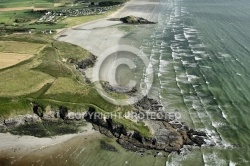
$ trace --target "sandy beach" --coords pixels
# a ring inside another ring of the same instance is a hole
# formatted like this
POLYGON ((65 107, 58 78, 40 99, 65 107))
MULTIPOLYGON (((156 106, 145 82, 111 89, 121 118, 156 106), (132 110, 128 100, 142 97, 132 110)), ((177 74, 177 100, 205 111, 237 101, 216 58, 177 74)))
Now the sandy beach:
MULTIPOLYGON (((118 29, 117 26, 124 24, 120 21, 110 21, 109 18, 119 18, 132 15, 137 17, 141 17, 146 19, 150 21, 157 22, 159 12, 161 11, 161 4, 159 0, 131 0, 125 4, 121 9, 115 12, 106 18, 94 21, 87 23, 65 30, 58 34, 55 38, 60 41, 71 43, 77 45, 86 49, 96 56, 98 57, 103 52, 113 46, 124 44, 129 45, 133 45, 134 41, 126 40, 121 42, 121 40, 128 32, 118 29)), ((89 79, 93 81, 92 76, 92 68, 85 71, 86 75, 89 79)), ((109 70, 109 67, 114 64, 105 64, 108 68, 103 70, 104 72, 109 70)), ((108 81, 105 74, 102 74, 102 79, 108 81)), ((112 63, 112 59, 110 62, 112 63)))
POLYGON ((114 18, 118 18, 127 16, 131 15, 144 18, 150 21, 157 22, 158 15, 160 11, 161 6, 159 0, 131 0, 125 4, 121 9, 115 12, 106 18, 104 19, 98 20, 77 26, 64 31, 60 33, 55 38, 60 41, 64 41, 70 43, 75 44, 82 47, 86 49, 92 53, 97 56, 103 51, 114 45, 118 44, 119 41, 126 33, 113 26, 121 24, 123 23, 119 21, 111 21, 107 19, 114 18))
POLYGON ((97 133, 97 131, 95 131, 90 123, 86 123, 88 124, 84 127, 84 131, 83 133, 75 134, 67 134, 65 135, 48 138, 39 138, 31 136, 23 136, 13 135, 9 133, 0 133, 1 142, 0 145, 0 154, 15 152, 15 155, 19 155, 17 154, 23 155, 31 153, 35 151, 47 148, 64 142, 71 139, 72 138, 78 136, 88 136, 97 133))

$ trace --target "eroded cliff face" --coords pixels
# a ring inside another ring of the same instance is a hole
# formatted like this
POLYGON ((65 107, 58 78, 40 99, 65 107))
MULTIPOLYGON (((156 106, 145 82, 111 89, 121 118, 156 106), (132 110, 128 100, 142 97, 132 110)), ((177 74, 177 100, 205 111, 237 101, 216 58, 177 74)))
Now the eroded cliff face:
POLYGON ((134 105, 135 111, 132 112, 130 117, 125 117, 132 121, 142 121, 146 124, 151 131, 151 136, 147 137, 142 135, 139 131, 130 130, 125 128, 124 125, 120 124, 113 123, 112 117, 104 118, 97 112, 96 113, 94 109, 90 109, 86 114, 85 119, 89 122, 93 124, 94 129, 99 131, 109 137, 115 137, 118 143, 122 145, 125 148, 133 151, 137 151, 143 149, 150 149, 163 150, 169 152, 175 151, 180 152, 181 148, 185 145, 196 145, 200 146, 206 143, 205 142, 204 139, 208 139, 207 135, 203 132, 199 132, 191 129, 183 123, 176 121, 174 116, 164 112, 160 109, 162 105, 155 100, 145 97, 140 101, 134 105), (155 117, 150 119, 149 117, 155 117))
MULTIPOLYGON (((162 150, 167 152, 180 151, 184 145, 203 146, 201 145, 206 144, 205 140, 209 140, 209 138, 205 132, 190 129, 185 123, 177 121, 175 114, 165 112, 161 109, 162 105, 157 101, 146 96, 140 101, 133 105, 134 109, 126 114, 119 118, 125 119, 131 122, 131 124, 142 123, 148 127, 150 131, 150 135, 146 136, 139 130, 133 130, 125 126, 125 124, 117 123, 116 119, 112 119, 112 117, 105 117, 100 114, 102 113, 97 112, 94 107, 91 107, 79 116, 75 113, 71 112, 65 107, 59 106, 57 110, 43 111, 40 110, 44 110, 42 106, 36 103, 33 103, 33 115, 24 115, 13 118, 5 119, 0 121, 0 130, 13 131, 20 128, 25 129, 21 126, 34 126, 34 124, 41 124, 45 127, 50 122, 61 122, 57 124, 58 129, 48 130, 55 133, 60 132, 58 128, 64 128, 65 131, 62 134, 69 132, 78 132, 77 126, 84 124, 80 123, 86 121, 92 123, 94 129, 107 136, 116 138, 118 143, 125 148, 132 151, 148 150, 153 149, 158 150, 162 150)), ((212 146, 215 144, 211 144, 208 146, 212 146)), ((42 135, 46 135, 46 133, 42 135)))
POLYGON ((31 103, 32 110, 29 114, 21 115, 17 115, 17 116, 4 119, 0 119, 0 132, 4 133, 9 132, 15 135, 29 135, 37 137, 49 137, 58 135, 71 134, 75 133, 82 132, 82 127, 86 126, 86 121, 81 118, 81 115, 76 116, 74 112, 69 112, 68 108, 62 106, 58 106, 57 108, 52 109, 48 109, 37 103, 31 103))

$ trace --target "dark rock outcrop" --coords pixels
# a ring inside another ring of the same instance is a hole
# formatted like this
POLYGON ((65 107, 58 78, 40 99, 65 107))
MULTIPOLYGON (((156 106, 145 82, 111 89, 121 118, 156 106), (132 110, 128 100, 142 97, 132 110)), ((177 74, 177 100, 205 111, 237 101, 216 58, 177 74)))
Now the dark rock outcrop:
POLYGON ((113 120, 109 117, 102 117, 100 113, 96 112, 93 108, 88 111, 85 116, 85 119, 89 122, 93 124, 94 129, 105 135, 109 137, 113 137, 117 138, 117 142, 125 148, 129 150, 136 151, 143 149, 150 149, 163 150, 169 152, 175 151, 179 153, 183 145, 196 145, 200 146, 205 144, 203 137, 195 135, 194 134, 204 135, 205 133, 191 130, 182 123, 178 122, 170 123, 172 119, 171 119, 169 115, 165 113, 165 115, 158 118, 150 119, 142 119, 149 116, 145 116, 149 113, 156 113, 162 112, 157 108, 152 106, 148 103, 160 104, 155 100, 146 98, 145 98, 134 106, 137 108, 137 114, 140 119, 145 121, 149 127, 154 129, 150 137, 141 136, 140 132, 126 129, 123 125, 113 123, 113 120), (146 103, 143 102, 146 101, 146 103))
POLYGON ((136 87, 128 87, 122 86, 124 87, 118 86, 117 87, 115 86, 110 85, 110 83, 106 81, 104 82, 102 82, 102 86, 106 91, 111 92, 121 93, 129 95, 132 95, 136 93, 137 91, 136 87))
POLYGON ((125 16, 127 17, 120 18, 120 21, 124 22, 122 23, 131 24, 154 24, 156 23, 147 20, 143 18, 134 16, 125 16))
POLYGON ((203 145, 204 143, 205 145, 205 142, 203 138, 204 137, 196 136, 192 136, 191 139, 193 142, 199 146, 203 145))
MULTIPOLYGON (((112 117, 102 117, 100 113, 96 112, 92 107, 86 114, 85 119, 93 124, 94 128, 109 137, 113 137, 117 138, 117 142, 125 148, 133 151, 137 151, 141 149, 150 149, 163 150, 169 152, 175 151, 180 152, 181 148, 185 145, 196 145, 200 146, 205 144, 204 138, 208 138, 205 132, 197 131, 190 129, 185 123, 177 121, 175 115, 170 114, 163 111, 162 108, 163 107, 157 100, 151 99, 146 96, 134 105, 135 111, 131 112, 126 118, 133 121, 143 121, 151 130, 151 136, 149 137, 142 136, 140 132, 126 129, 123 125, 113 123, 112 117)), ((107 83, 105 85, 106 89, 116 92, 116 88, 113 87, 107 83)))
POLYGON ((94 55, 92 55, 86 59, 82 60, 78 62, 76 62, 72 60, 71 61, 76 64, 77 69, 83 69, 83 70, 93 66, 95 64, 96 58, 94 55))
POLYGON ((65 120, 68 114, 68 109, 66 107, 60 106, 59 109, 59 115, 61 119, 65 120))
POLYGON ((42 106, 37 103, 32 103, 33 107, 33 113, 34 113, 40 117, 42 118, 43 116, 44 108, 42 106))
POLYGON ((30 124, 36 123, 41 121, 41 119, 38 115, 34 114, 32 115, 26 114, 28 115, 20 115, 16 117, 12 118, 4 119, 5 120, 0 120, 0 129, 1 127, 3 131, 7 129, 9 129, 17 127, 21 125, 30 124))

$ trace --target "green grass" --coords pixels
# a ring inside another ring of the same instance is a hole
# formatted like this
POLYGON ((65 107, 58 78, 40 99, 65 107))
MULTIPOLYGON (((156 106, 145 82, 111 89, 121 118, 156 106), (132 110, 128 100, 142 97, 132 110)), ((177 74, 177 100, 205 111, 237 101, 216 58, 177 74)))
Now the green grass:
MULTIPOLYGON (((92 84, 88 84, 82 81, 79 78, 83 77, 72 65, 62 61, 63 58, 71 58, 79 60, 84 59, 91 55, 91 54, 84 49, 74 45, 62 42, 56 41, 47 36, 40 36, 40 38, 34 38, 34 36, 25 36, 11 35, 7 37, 2 37, 4 42, 11 40, 13 42, 20 43, 20 41, 24 40, 32 46, 32 44, 41 44, 46 46, 37 53, 35 57, 24 63, 0 71, 1 82, 0 83, 0 118, 4 118, 22 114, 32 113, 32 102, 37 102, 45 108, 50 107, 57 111, 59 106, 66 106, 70 111, 81 112, 86 111, 90 106, 95 108, 99 112, 108 113, 115 112, 123 114, 128 111, 132 110, 132 106, 117 106, 108 102, 100 96, 92 84)), ((129 130, 135 130, 139 132, 144 136, 150 137, 150 133, 147 127, 142 123, 136 123, 126 119, 123 118, 119 119, 114 119, 115 123, 123 124, 129 130)), ((40 125, 38 136, 53 135, 52 133, 48 134, 47 130, 42 130, 40 125)), ((20 128, 10 132, 17 133, 28 127, 26 126, 21 126, 20 128)), ((114 94, 117 98, 121 98, 121 94, 114 94)), ((39 47, 34 46, 31 48, 38 48, 34 52, 39 51, 39 47)), ((70 129, 69 131, 74 131, 70 129)))
POLYGON ((65 58, 73 58, 77 60, 79 59, 83 59, 86 58, 92 54, 90 53, 86 50, 80 47, 69 43, 54 41, 52 44, 54 48, 56 48, 57 51, 60 55, 60 57, 65 58))
POLYGON ((36 14, 30 13, 31 10, 21 10, 17 11, 12 11, 0 12, 0 22, 2 23, 11 24, 15 23, 15 19, 25 19, 32 20, 40 18, 43 15, 39 14, 36 14))
POLYGON ((29 7, 34 5, 33 0, 20 0, 22 1, 14 0, 3 0, 1 1, 0 2, 0 8, 6 8, 21 7, 29 7))
POLYGON ((112 8, 114 9, 110 10, 103 14, 97 15, 82 16, 78 17, 69 17, 59 22, 62 24, 66 24, 66 27, 70 27, 85 23, 93 21, 104 18, 108 16, 115 11, 119 9, 120 8, 112 8))
POLYGON ((42 23, 44 24, 27 24, 22 26, 22 28, 33 29, 40 30, 43 31, 41 30, 46 30, 50 29, 48 30, 53 30, 65 28, 66 24, 55 24, 49 25, 51 24, 46 24, 42 23))
MULTIPOLYGON (((106 13, 98 15, 83 16, 75 17, 69 17, 65 19, 60 20, 55 24, 54 25, 42 23, 43 24, 39 24, 33 23, 37 20, 43 15, 39 13, 30 13, 31 9, 29 10, 22 10, 10 11, 0 12, 0 22, 5 24, 5 26, 8 25, 8 26, 4 28, 10 29, 34 29, 38 31, 48 30, 52 30, 61 29, 66 27, 70 27, 81 24, 99 19, 105 18, 113 12, 117 10, 119 8, 114 8, 111 10, 106 12, 106 13), (14 21, 19 20, 22 22, 17 23, 14 21)), ((51 0, 27 0, 15 1, 17 0, 8 1, 2 0, 4 1, 0 1, 0 8, 19 7, 27 7, 31 6, 43 8, 51 8, 56 9, 59 7, 53 7, 54 3, 63 3, 63 4, 71 2, 72 1, 66 0, 62 1, 62 0, 55 1, 51 0)), ((74 7, 70 7, 64 6, 65 7, 60 7, 60 9, 65 8, 79 8, 79 6, 74 7)), ((117 0, 123 2, 125 1, 123 0, 117 0)), ((101 1, 103 0, 98 0, 101 1)))
POLYGON ((0 117, 2 118, 6 118, 16 116, 22 114, 31 113, 32 107, 31 109, 30 101, 17 97, 8 98, 0 97, 0 102, 1 100, 0 107, 0 117))
POLYGON ((11 53, 28 54, 36 54, 40 51, 39 50, 43 48, 44 44, 37 44, 35 43, 31 44, 27 42, 10 41, 0 41, 0 52, 11 53))
POLYGON ((34 34, 36 35, 17 35, 13 34, 13 35, 4 36, 0 36, 0 40, 3 41, 13 41, 24 42, 34 44, 45 44, 47 45, 53 38, 53 36, 34 34))
POLYGON ((54 78, 46 74, 39 72, 32 71, 23 69, 24 70, 17 70, 14 68, 12 69, 1 73, 0 91, 0 95, 3 96, 17 96, 19 95, 31 93, 36 91, 43 87, 44 84, 53 82, 54 80, 54 78))
MULTIPOLYGON (((28 100, 32 99, 35 100, 41 100, 45 101, 48 100, 53 103, 55 101, 61 102, 67 104, 68 103, 88 105, 92 105, 97 107, 101 110, 110 111, 114 111, 118 110, 118 107, 106 102, 97 92, 91 84, 80 83, 78 77, 82 77, 75 69, 72 65, 62 62, 62 58, 66 58, 83 59, 87 57, 91 54, 84 49, 71 44, 55 41, 52 39, 47 39, 41 38, 41 40, 34 41, 32 37, 27 40, 27 42, 31 41, 35 44, 47 41, 47 44, 45 48, 31 60, 24 64, 18 65, 6 70, 2 70, 0 73, 0 77, 4 80, 0 82, 0 86, 1 90, 0 96, 5 97, 15 97, 19 96, 28 100), (50 88, 43 88, 47 86, 50 88)), ((20 37, 13 35, 9 36, 9 40, 18 40, 27 39, 27 36, 20 37)), ((3 38, 6 40, 8 38, 3 38)))
MULTIPOLYGON (((127 111, 131 111, 132 107, 128 106, 124 107, 113 105, 102 98, 91 84, 84 83, 84 76, 79 73, 72 64, 65 62, 69 58, 80 60, 85 59, 91 55, 88 51, 75 45, 54 40, 52 35, 35 34, 27 35, 10 35, 0 36, 1 45, 0 52, 30 53, 36 56, 13 66, 0 70, 0 75, 1 79, 0 86, 0 118, 5 118, 23 114, 32 113, 32 102, 36 102, 44 106, 44 108, 49 107, 58 111, 58 106, 66 106, 70 111, 81 112, 86 111, 90 106, 95 108, 99 112, 119 112, 123 114, 127 111)), ((54 25, 42 24, 31 24, 42 15, 37 14, 33 15, 27 12, 30 10, 17 11, 0 12, 0 22, 5 22, 0 27, 15 28, 33 28, 38 30, 59 29, 76 25, 103 18, 114 12, 117 8, 100 15, 96 15, 68 18, 54 25), (23 19, 28 22, 15 24, 15 19, 23 19)), ((70 1, 66 0, 62 1, 42 0, 20 0, 22 1, 12 0, 7 1, 3 0, 0 3, 0 7, 23 7, 27 6, 44 7, 50 7, 55 3, 66 3, 70 1)), ((115 120, 116 123, 124 124, 127 129, 139 131, 144 136, 150 136, 148 128, 142 123, 135 123, 124 118, 115 120)), ((53 133, 58 133, 57 128, 52 128, 48 130, 44 130, 45 125, 38 124, 37 126, 34 126, 39 128, 38 136, 41 136, 53 133)), ((22 126, 16 131, 10 131, 14 133, 26 129, 27 126, 22 126)), ((112 93, 112 95, 118 98, 124 98, 124 95, 112 93)))
POLYGON ((6 8, 23 7, 31 7, 35 6, 33 7, 45 8, 49 8, 54 6, 54 3, 68 3, 72 1, 69 0, 1 0, 0 3, 0 8, 6 8))
POLYGON ((44 62, 40 64, 40 65, 33 69, 36 70, 37 70, 50 75, 53 77, 57 78, 60 77, 64 77, 71 76, 72 74, 71 70, 68 68, 61 62, 60 61, 54 62, 46 61, 48 62, 44 62))
POLYGON ((130 120, 123 118, 119 119, 114 119, 114 122, 119 124, 123 124, 126 129, 131 130, 137 131, 140 132, 141 135, 146 137, 150 137, 151 135, 151 134, 147 126, 144 126, 146 125, 142 122, 137 122, 139 123, 133 122, 130 120))

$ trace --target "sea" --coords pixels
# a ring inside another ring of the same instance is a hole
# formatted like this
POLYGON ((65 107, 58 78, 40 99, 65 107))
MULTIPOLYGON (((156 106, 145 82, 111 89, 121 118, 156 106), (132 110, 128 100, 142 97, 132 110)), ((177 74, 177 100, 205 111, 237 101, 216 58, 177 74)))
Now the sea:
MULTIPOLYGON (((194 129, 206 132, 210 139, 206 142, 215 146, 189 147, 184 147, 181 154, 171 153, 166 160, 166 165, 176 166, 181 165, 187 165, 198 166, 202 165, 211 166, 217 166, 250 165, 250 70, 249 66, 250 60, 250 0, 161 0, 161 11, 157 19, 157 25, 144 28, 148 35, 141 35, 140 49, 147 54, 153 67, 154 79, 151 95, 160 100, 163 105, 166 112, 178 112, 181 116, 181 121, 185 122, 194 129)), ((139 32, 143 34, 143 30, 140 30, 139 32)))

